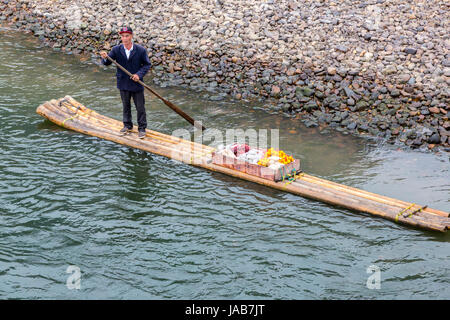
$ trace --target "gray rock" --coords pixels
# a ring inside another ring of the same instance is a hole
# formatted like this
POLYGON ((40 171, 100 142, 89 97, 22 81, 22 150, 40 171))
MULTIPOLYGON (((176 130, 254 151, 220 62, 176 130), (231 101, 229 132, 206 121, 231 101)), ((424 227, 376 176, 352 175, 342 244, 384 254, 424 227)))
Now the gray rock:
POLYGON ((352 122, 347 125, 347 129, 352 130, 356 129, 357 125, 355 122, 352 122))
POLYGON ((418 137, 412 141, 412 145, 417 147, 418 146, 422 145, 423 144, 423 140, 422 137, 418 137))
POLYGON ((379 90, 380 93, 385 94, 388 92, 387 88, 385 87, 381 87, 379 90))
POLYGON ((348 47, 347 47, 343 45, 338 45, 337 47, 336 45, 336 50, 341 51, 339 52, 344 52, 344 53, 348 51, 348 47))
POLYGON ((327 97, 323 100, 323 105, 329 107, 333 108, 334 109, 339 109, 340 103, 337 96, 332 95, 327 97))
POLYGON ((343 86, 344 91, 347 97, 352 99, 357 100, 359 99, 359 96, 352 90, 347 86, 343 86))
POLYGON ((359 101, 355 106, 355 111, 360 111, 364 110, 369 106, 367 102, 363 100, 359 101))
POLYGON ((386 67, 383 71, 383 72, 385 75, 389 75, 397 73, 397 69, 395 65, 390 65, 386 67))
POLYGON ((413 48, 406 48, 405 51, 405 53, 409 54, 414 55, 417 53, 417 49, 413 48))
POLYGON ((304 123, 306 127, 310 128, 311 127, 316 127, 318 126, 317 122, 310 120, 306 120, 304 123))
POLYGON ((400 96, 400 94, 399 90, 395 89, 393 89, 390 93, 390 94, 392 97, 396 97, 400 96))
POLYGON ((324 93, 319 91, 315 91, 315 96, 320 99, 324 97, 324 93))
POLYGON ((349 115, 349 112, 347 111, 345 111, 341 113, 341 115, 342 119, 346 119, 349 115))
POLYGON ((369 126, 365 124, 361 124, 358 129, 361 131, 368 132, 369 130, 369 126))
POLYGON ((440 143, 441 139, 440 135, 437 133, 435 133, 429 137, 428 142, 428 143, 432 144, 436 144, 440 143))
POLYGON ((210 95, 208 99, 212 101, 219 101, 224 100, 225 97, 222 95, 212 95, 211 97, 210 95))
POLYGON ((306 86, 299 88, 299 92, 304 96, 309 97, 315 94, 314 90, 306 86))
POLYGON ((398 77, 398 82, 401 84, 407 83, 410 78, 410 75, 408 74, 400 74, 398 77))
POLYGON ((338 70, 337 68, 337 72, 341 77, 345 77, 347 74, 348 70, 345 68, 339 68, 338 70))
POLYGON ((317 103, 313 100, 312 100, 308 102, 304 105, 305 110, 309 112, 309 111, 313 110, 318 109, 318 107, 317 103))
POLYGON ((329 67, 327 68, 327 72, 329 75, 333 75, 332 76, 336 74, 336 68, 334 67, 329 67))
POLYGON ((408 84, 412 86, 413 85, 414 85, 416 81, 414 77, 412 77, 408 80, 408 84))

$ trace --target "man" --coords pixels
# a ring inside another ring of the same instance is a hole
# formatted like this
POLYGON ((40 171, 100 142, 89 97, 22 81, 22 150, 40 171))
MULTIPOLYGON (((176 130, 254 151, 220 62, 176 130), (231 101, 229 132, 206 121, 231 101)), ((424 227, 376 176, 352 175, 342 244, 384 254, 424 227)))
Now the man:
POLYGON ((102 63, 109 66, 112 62, 106 58, 108 56, 115 60, 133 75, 131 78, 124 72, 118 68, 116 73, 117 79, 117 88, 119 89, 123 105, 123 122, 124 126, 119 132, 120 135, 125 135, 131 132, 133 126, 131 110, 131 99, 132 97, 137 110, 138 130, 138 137, 142 140, 145 136, 145 130, 147 126, 144 93, 144 87, 136 81, 142 80, 151 67, 147 52, 145 48, 132 42, 133 32, 130 27, 122 27, 119 31, 121 38, 122 44, 113 47, 109 54, 105 51, 101 51, 102 63))

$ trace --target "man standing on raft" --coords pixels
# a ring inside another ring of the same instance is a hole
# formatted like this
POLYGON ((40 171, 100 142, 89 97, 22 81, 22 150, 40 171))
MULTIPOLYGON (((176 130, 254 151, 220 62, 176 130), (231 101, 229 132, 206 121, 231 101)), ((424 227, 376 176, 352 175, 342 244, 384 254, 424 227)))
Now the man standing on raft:
POLYGON ((119 132, 122 136, 130 133, 133 126, 131 110, 131 96, 137 109, 138 131, 138 137, 142 140, 145 136, 145 130, 147 126, 144 93, 144 87, 136 81, 142 80, 151 67, 147 52, 145 48, 132 42, 133 36, 133 30, 129 27, 122 27, 119 31, 121 38, 122 44, 114 46, 110 52, 102 51, 100 53, 103 65, 109 65, 113 62, 107 59, 107 56, 115 60, 133 75, 131 78, 124 72, 118 68, 116 73, 117 79, 117 88, 119 89, 123 105, 123 122, 124 126, 119 132))

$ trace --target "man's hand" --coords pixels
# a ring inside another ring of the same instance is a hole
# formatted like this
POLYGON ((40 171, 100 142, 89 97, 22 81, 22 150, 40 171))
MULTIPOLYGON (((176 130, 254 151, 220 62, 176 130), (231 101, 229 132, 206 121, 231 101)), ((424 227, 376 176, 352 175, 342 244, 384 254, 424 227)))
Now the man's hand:
POLYGON ((101 51, 100 54, 103 59, 106 59, 107 57, 107 52, 105 51, 101 51))
POLYGON ((134 74, 131 78, 132 80, 136 82, 140 80, 139 76, 136 74, 134 74))

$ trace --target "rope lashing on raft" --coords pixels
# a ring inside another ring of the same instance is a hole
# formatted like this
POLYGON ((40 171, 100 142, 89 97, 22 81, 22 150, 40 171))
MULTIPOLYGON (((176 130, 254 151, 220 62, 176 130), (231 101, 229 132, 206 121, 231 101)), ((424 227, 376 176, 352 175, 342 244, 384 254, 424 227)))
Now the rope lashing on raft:
MULTIPOLYGON (((62 122, 62 126, 65 127, 65 123, 66 121, 75 119, 76 117, 80 115, 78 112, 80 109, 81 105, 80 104, 77 108, 76 106, 75 114, 72 116, 67 118, 62 122)), ((71 105, 69 101, 66 100, 68 99, 64 99, 58 102, 60 107, 64 105, 67 108, 64 104, 63 102, 67 103, 71 105)))
POLYGON ((282 176, 282 181, 283 183, 286 177, 288 181, 283 185, 286 186, 293 182, 298 178, 299 178, 304 175, 303 171, 300 169, 298 172, 296 169, 292 169, 290 174, 284 174, 284 170, 285 170, 282 166, 280 169, 280 173, 282 176))
POLYGON ((411 205, 406 208, 402 210, 396 215, 395 220, 397 223, 399 218, 404 212, 405 212, 411 208, 416 204, 414 203, 411 204, 411 205))
POLYGON ((422 211, 427 208, 427 205, 424 206, 410 213, 407 217, 409 218, 415 214, 422 211))

